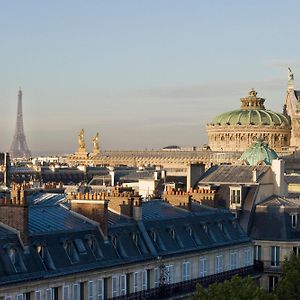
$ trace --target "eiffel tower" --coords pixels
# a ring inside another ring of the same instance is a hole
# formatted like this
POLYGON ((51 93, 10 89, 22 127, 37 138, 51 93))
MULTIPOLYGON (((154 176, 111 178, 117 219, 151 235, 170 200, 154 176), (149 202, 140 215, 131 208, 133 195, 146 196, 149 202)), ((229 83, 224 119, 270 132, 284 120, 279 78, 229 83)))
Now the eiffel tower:
POLYGON ((22 93, 21 88, 19 88, 18 97, 17 117, 16 126, 14 137, 11 146, 10 150, 10 154, 12 158, 28 158, 32 155, 28 147, 24 131, 23 123, 22 102, 22 93))

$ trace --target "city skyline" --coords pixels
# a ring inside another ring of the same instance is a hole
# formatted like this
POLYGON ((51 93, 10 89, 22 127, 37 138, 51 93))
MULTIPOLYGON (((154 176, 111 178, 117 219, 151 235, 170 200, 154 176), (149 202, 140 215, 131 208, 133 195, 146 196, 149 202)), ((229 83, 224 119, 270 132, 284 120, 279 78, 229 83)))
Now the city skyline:
POLYGON ((107 149, 131 149, 160 148, 171 144, 186 145, 201 145, 207 142, 205 126, 214 116, 224 111, 239 108, 239 98, 244 97, 253 86, 261 97, 266 98, 266 108, 281 112, 287 85, 287 67, 291 67, 295 75, 295 86, 300 88, 300 68, 299 51, 300 45, 297 41, 297 11, 300 6, 295 0, 286 7, 285 3, 273 2, 243 4, 232 1, 216 4, 200 3, 193 1, 183 4, 179 1, 168 1, 152 3, 133 1, 122 3, 112 1, 108 3, 92 1, 87 5, 69 1, 40 4, 36 0, 16 5, 5 3, 0 13, 0 34, 4 40, 2 62, 2 71, 0 77, 0 102, 5 111, 0 122, 0 151, 8 151, 13 137, 17 104, 17 92, 20 84, 23 91, 24 128, 29 147, 33 153, 75 152, 77 148, 77 134, 81 128, 85 128, 87 145, 91 150, 91 136, 100 131, 100 147, 107 149))

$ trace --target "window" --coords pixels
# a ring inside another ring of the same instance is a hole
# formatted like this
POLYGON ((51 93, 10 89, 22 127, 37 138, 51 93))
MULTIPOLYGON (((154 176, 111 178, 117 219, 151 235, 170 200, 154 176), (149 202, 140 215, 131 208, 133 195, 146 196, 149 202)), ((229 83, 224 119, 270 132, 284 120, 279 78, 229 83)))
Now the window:
POLYGON ((53 292, 52 288, 48 288, 47 290, 46 288, 45 295, 45 299, 48 300, 53 300, 53 292))
POLYGON ((147 270, 143 270, 142 275, 142 290, 147 290, 147 270))
POLYGON ((48 250, 46 246, 41 244, 37 244, 35 248, 44 266, 47 270, 54 270, 55 268, 53 262, 51 258, 48 250))
POLYGON ((63 300, 71 300, 70 295, 70 286, 68 285, 64 286, 63 287, 63 300))
MULTIPOLYGON (((35 300, 41 300, 41 291, 35 291, 35 300)), ((64 298, 63 300, 65 300, 64 298)))
POLYGON ((189 280, 191 276, 191 269, 190 262, 183 262, 182 267, 182 277, 183 281, 189 280))
POLYGON ((277 267, 278 265, 279 267, 280 255, 279 257, 280 253, 280 248, 277 246, 271 246, 271 266, 277 267))
POLYGON ((261 261, 261 245, 255 245, 254 248, 254 259, 258 261, 261 261))
POLYGON ((157 238, 156 233, 157 232, 153 231, 151 232, 151 236, 154 242, 156 242, 157 238))
POLYGON ((114 277, 112 277, 112 297, 116 297, 118 296, 117 283, 117 279, 114 275, 114 277))
MULTIPOLYGON (((88 238, 87 239, 87 243, 94 256, 98 259, 103 258, 103 254, 101 250, 95 237, 90 237, 88 238)), ((113 236, 112 241, 115 247, 116 245, 116 238, 114 237, 113 236)))
POLYGON ((74 283, 76 284, 73 284, 73 300, 80 300, 80 285, 78 283, 74 283))
POLYGON ((172 238, 173 239, 175 239, 175 231, 172 227, 169 231, 172 238))
POLYGON ((251 249, 247 248, 249 249, 245 249, 244 252, 244 265, 247 266, 251 265, 252 264, 251 257, 251 249))
POLYGON ((136 246, 138 246, 138 234, 137 233, 133 233, 132 236, 133 241, 136 246))
POLYGON ((138 291, 139 283, 139 274, 138 272, 134 272, 133 284, 133 288, 134 292, 137 292, 138 291))
POLYGON ((159 286, 160 276, 160 270, 159 268, 155 268, 154 271, 154 287, 158 287, 159 286))
POLYGON ((7 296, 6 295, 5 300, 12 300, 12 296, 7 296))
POLYGON ((276 287, 278 283, 278 277, 276 276, 269 276, 269 292, 272 292, 276 287))
POLYGON ((12 265, 15 272, 19 272, 23 271, 23 264, 20 257, 18 252, 16 248, 12 247, 11 247, 7 249, 7 253, 10 259, 12 265))
POLYGON ((223 272, 223 257, 222 255, 218 255, 217 257, 216 255, 215 262, 215 272, 218 273, 223 272))
POLYGON ((294 248, 293 246, 293 255, 298 255, 296 256, 300 255, 300 247, 299 246, 295 246, 294 248))
POLYGON ((124 274, 123 273, 120 277, 120 295, 126 295, 126 275, 124 274))
POLYGON ((88 300, 93 300, 94 298, 94 282, 92 281, 88 281, 88 300))
POLYGON ((223 231, 223 223, 218 223, 218 226, 221 231, 223 231))
POLYGON ((76 250, 72 241, 65 241, 63 244, 63 246, 69 258, 71 263, 75 263, 79 261, 79 258, 76 250))
POLYGON ((75 239, 74 242, 77 250, 80 254, 84 254, 88 253, 86 251, 86 249, 82 240, 80 239, 75 239))
POLYGON ((98 279, 97 284, 98 282, 97 289, 97 300, 104 300, 104 283, 103 279, 98 279))
MULTIPOLYGON (((24 295, 22 294, 18 294, 16 298, 16 300, 23 300, 24 299, 24 295)), ((48 300, 47 297, 46 300, 48 300)), ((49 299, 52 300, 52 299, 53 298, 49 299)))
POLYGON ((207 276, 208 270, 207 258, 201 257, 199 261, 199 275, 200 277, 204 277, 207 276))
POLYGON ((233 204, 237 206, 240 206, 241 204, 241 189, 239 188, 231 188, 230 191, 230 200, 231 204, 233 204))
POLYGON ((230 255, 230 270, 236 269, 237 267, 237 252, 231 252, 230 255))
POLYGON ((296 214, 294 213, 290 215, 291 219, 291 225, 293 229, 297 228, 298 220, 298 214, 296 214))
POLYGON ((174 267, 173 265, 169 265, 167 266, 166 267, 166 275, 165 282, 168 284, 172 284, 174 281, 174 267))

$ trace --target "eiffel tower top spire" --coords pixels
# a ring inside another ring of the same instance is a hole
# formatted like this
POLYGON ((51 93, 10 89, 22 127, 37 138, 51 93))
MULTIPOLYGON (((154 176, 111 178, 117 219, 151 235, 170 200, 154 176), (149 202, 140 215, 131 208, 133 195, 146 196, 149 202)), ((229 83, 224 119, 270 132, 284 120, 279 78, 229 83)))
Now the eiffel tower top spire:
POLYGON ((31 156, 31 154, 27 144, 25 135, 24 130, 23 122, 22 103, 22 98, 23 94, 21 88, 19 88, 18 95, 17 117, 15 132, 11 146, 10 151, 10 153, 11 157, 16 158, 20 158, 22 157, 27 158, 31 156))

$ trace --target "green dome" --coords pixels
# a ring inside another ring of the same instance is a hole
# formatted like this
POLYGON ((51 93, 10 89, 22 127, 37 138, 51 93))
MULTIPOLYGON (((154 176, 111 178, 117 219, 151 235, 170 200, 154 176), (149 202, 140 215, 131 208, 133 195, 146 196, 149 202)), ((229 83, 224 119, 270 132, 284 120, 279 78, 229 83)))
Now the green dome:
POLYGON ((245 150, 240 159, 244 161, 249 165, 253 166, 258 164, 262 162, 266 164, 267 165, 271 165, 273 159, 277 159, 278 157, 277 153, 273 150, 274 149, 269 148, 268 144, 263 141, 259 140, 253 144, 252 145, 249 149, 245 150))
POLYGON ((288 116, 280 113, 274 112, 270 110, 266 110, 264 105, 265 99, 257 97, 257 92, 252 89, 249 93, 248 97, 241 98, 241 109, 223 113, 214 118, 210 125, 269 125, 273 125, 285 127, 290 127, 291 124, 288 116))
POLYGON ((288 117, 280 113, 275 112, 268 110, 263 109, 259 109, 245 110, 241 109, 239 110, 235 110, 230 112, 226 112, 219 115, 213 119, 212 124, 215 125, 267 125, 290 126, 290 121, 288 117))

